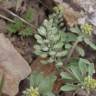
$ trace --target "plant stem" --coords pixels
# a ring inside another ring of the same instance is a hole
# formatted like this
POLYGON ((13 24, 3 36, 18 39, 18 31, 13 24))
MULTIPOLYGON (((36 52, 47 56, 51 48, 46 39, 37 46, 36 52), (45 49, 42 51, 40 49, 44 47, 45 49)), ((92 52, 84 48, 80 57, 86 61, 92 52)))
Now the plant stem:
POLYGON ((68 63, 75 49, 80 41, 80 39, 78 39, 82 37, 79 37, 78 37, 76 41, 74 43, 70 51, 69 52, 69 53, 66 60, 66 65, 68 63))
POLYGON ((62 66, 62 70, 65 72, 68 72, 71 76, 72 74, 72 73, 69 69, 64 66, 62 66))

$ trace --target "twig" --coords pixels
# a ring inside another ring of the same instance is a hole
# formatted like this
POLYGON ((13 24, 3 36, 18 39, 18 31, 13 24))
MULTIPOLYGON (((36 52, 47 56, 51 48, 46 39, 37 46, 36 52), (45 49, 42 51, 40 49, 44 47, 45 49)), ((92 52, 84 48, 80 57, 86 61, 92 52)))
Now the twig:
POLYGON ((62 68, 64 72, 68 72, 70 75, 71 71, 64 66, 62 66, 62 68))
POLYGON ((12 23, 16 23, 14 21, 9 18, 8 18, 5 16, 0 14, 0 18, 2 18, 12 23))
POLYGON ((79 40, 76 40, 72 47, 72 49, 71 49, 67 58, 67 60, 71 60, 70 59, 73 53, 79 42, 79 40))
POLYGON ((66 65, 68 63, 74 51, 78 44, 81 40, 82 37, 80 35, 74 43, 70 51, 69 52, 68 56, 66 60, 66 65))

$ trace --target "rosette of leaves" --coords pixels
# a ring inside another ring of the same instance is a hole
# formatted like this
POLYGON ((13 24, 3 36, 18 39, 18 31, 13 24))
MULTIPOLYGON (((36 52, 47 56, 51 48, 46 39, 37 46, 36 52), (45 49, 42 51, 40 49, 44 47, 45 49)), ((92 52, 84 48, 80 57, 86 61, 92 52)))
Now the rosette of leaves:
MULTIPOLYGON (((53 92, 52 91, 54 83, 56 79, 57 78, 53 75, 49 75, 51 76, 45 77, 42 73, 34 72, 33 72, 29 78, 30 84, 30 86, 29 90, 31 87, 31 90, 35 89, 34 90, 34 92, 32 91, 34 94, 38 94, 36 95, 35 96, 55 96, 53 92), (37 91, 38 91, 38 92, 37 93, 37 91)), ((30 94, 33 94, 31 93, 30 92, 30 90, 28 91, 27 90, 27 94, 29 91, 30 94)), ((32 96, 34 95, 26 95, 27 96, 32 96)), ((24 94, 26 92, 25 90, 24 94)))
MULTIPOLYGON (((28 26, 25 24, 20 20, 16 18, 14 18, 15 23, 14 24, 12 23, 9 24, 7 28, 8 32, 10 32, 12 34, 17 34, 24 37, 32 36, 33 34, 32 28, 29 26, 28 26)), ((27 21, 29 22, 32 21, 33 13, 32 7, 31 9, 30 7, 22 17, 27 21)))
POLYGON ((74 91, 79 92, 81 89, 84 90, 89 94, 91 91, 96 89, 96 80, 92 78, 94 71, 95 73, 94 64, 89 62, 88 60, 80 58, 80 59, 77 63, 77 61, 70 64, 70 65, 66 70, 65 72, 61 72, 61 76, 62 78, 65 82, 65 83, 61 88, 61 90, 66 92, 67 91, 74 91))
POLYGON ((62 47, 64 47, 64 42, 62 37, 64 33, 62 32, 64 31, 59 30, 59 29, 54 23, 53 17, 52 19, 46 20, 45 19, 43 24, 39 29, 38 27, 38 32, 39 33, 35 34, 36 41, 37 39, 37 44, 34 46, 35 50, 35 54, 41 56, 43 58, 47 58, 48 60, 42 62, 45 63, 54 63, 58 65, 62 65, 63 63, 62 58, 63 60, 63 57, 67 55, 68 52, 66 48, 66 50, 62 47))

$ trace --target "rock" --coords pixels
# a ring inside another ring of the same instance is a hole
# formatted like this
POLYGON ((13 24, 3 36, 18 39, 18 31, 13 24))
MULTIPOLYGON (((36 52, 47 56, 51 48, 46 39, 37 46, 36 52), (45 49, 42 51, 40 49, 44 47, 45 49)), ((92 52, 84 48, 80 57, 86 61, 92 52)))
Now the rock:
POLYGON ((1 6, 3 6, 5 8, 10 9, 14 7, 15 5, 16 7, 16 1, 12 0, 1 0, 0 5, 1 6))
POLYGON ((6 26, 7 26, 4 20, 0 19, 0 32, 5 33, 7 29, 6 26))
POLYGON ((92 9, 94 11, 96 8, 96 0, 73 0, 73 2, 74 2, 81 6, 85 11, 90 13, 92 9))
POLYGON ((1 33, 0 34, 0 74, 4 73, 5 79, 4 85, 3 88, 3 93, 8 94, 10 96, 14 96, 16 95, 18 91, 18 87, 21 80, 25 79, 31 72, 31 69, 28 64, 23 58, 16 50, 7 38, 1 33))
POLYGON ((78 18, 78 24, 81 25, 85 24, 86 23, 86 19, 89 17, 85 16, 84 17, 78 18))
POLYGON ((71 6, 66 3, 63 3, 64 9, 64 17, 67 22, 68 25, 72 27, 73 26, 77 24, 78 22, 78 18, 80 18, 82 14, 78 11, 76 11, 71 7, 69 7, 71 6))
POLYGON ((93 13, 89 15, 87 21, 88 19, 88 23, 89 22, 95 26, 96 28, 96 12, 93 12, 93 13))
POLYGON ((92 25, 96 26, 96 0, 74 0, 72 1, 81 7, 85 10, 86 15, 85 18, 87 15, 86 22, 90 22, 92 25))
POLYGON ((92 91, 90 96, 96 96, 96 92, 94 89, 93 93, 92 91))
POLYGON ((67 21, 69 25, 73 25, 77 23, 77 24, 80 23, 78 24, 82 24, 88 22, 89 22, 93 25, 96 26, 96 0, 54 0, 54 1, 59 3, 63 5, 64 5, 64 12, 65 18, 67 21), (76 13, 76 8, 78 10, 79 7, 79 10, 83 10, 81 11, 86 13, 85 14, 81 14, 81 17, 80 14, 79 15, 77 11, 76 13), (69 9, 67 5, 67 7, 66 8, 66 2, 68 6, 69 5, 69 9), (77 22, 78 20, 78 23, 77 22))

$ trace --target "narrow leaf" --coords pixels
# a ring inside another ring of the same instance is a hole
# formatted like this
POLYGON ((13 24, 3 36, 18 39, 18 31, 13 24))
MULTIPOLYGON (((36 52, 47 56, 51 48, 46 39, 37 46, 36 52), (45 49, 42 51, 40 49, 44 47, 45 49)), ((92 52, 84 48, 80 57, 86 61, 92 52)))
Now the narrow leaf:
POLYGON ((90 65, 89 63, 88 70, 88 75, 91 76, 92 76, 95 71, 95 68, 93 63, 91 63, 90 65))
POLYGON ((62 73, 60 74, 62 78, 62 79, 66 80, 64 79, 70 80, 74 79, 72 78, 73 77, 68 74, 69 73, 64 72, 60 72, 62 73))
POLYGON ((70 28, 70 31, 74 33, 80 34, 80 32, 81 32, 79 27, 73 27, 75 28, 70 28))
POLYGON ((67 84, 63 86, 62 85, 61 90, 66 92, 67 91, 73 91, 77 90, 78 87, 75 85, 71 84, 67 84))
POLYGON ((77 80, 80 81, 82 80, 82 78, 79 68, 78 68, 75 66, 71 66, 70 68, 72 72, 72 73, 77 80))
POLYGON ((39 34, 43 36, 46 36, 46 29, 44 27, 40 27, 38 30, 39 34))
POLYGON ((40 35, 36 34, 35 37, 37 40, 41 40, 42 39, 40 35))
POLYGON ((84 60, 80 58, 79 63, 79 68, 82 74, 83 77, 86 73, 88 68, 88 66, 86 65, 87 64, 82 61, 84 60))

